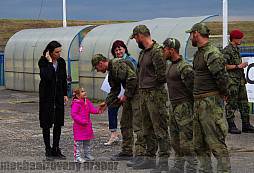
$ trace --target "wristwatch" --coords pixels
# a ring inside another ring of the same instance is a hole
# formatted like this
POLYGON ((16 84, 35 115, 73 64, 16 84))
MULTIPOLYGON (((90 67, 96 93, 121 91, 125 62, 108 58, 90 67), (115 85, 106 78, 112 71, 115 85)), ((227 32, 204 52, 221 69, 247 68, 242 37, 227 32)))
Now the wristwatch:
POLYGON ((237 64, 235 67, 235 69, 238 69, 239 68, 237 64))

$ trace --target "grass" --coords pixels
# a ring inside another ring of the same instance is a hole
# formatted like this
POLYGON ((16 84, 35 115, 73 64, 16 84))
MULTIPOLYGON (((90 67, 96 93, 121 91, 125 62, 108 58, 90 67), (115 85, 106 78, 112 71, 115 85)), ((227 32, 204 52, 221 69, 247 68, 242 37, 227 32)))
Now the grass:
MULTIPOLYGON (((62 27, 62 20, 56 20, 36 19, 0 19, 0 45, 6 45, 8 40, 17 32, 26 29, 46 28, 49 28, 62 27)), ((97 26, 107 24, 119 23, 130 22, 135 22, 133 21, 82 21, 68 20, 67 23, 68 26, 74 26, 91 25, 95 25, 97 26)), ((89 28, 82 32, 82 38, 89 32, 92 28, 89 28)), ((1 51, 1 46, 0 49, 1 51)))
MULTIPOLYGON (((12 36, 17 32, 26 29, 45 28, 62 27, 62 20, 56 20, 36 19, 0 19, 0 45, 6 45, 7 42, 10 38, 12 36)), ((244 41, 254 41, 254 21, 238 21, 234 22, 229 22, 228 25, 228 30, 229 32, 236 29, 241 30, 244 34, 243 42, 244 41)), ((117 23, 134 22, 136 21, 82 21, 68 20, 67 23, 68 26, 72 26, 93 25, 100 25, 117 23)), ((222 22, 206 22, 209 26, 211 29, 211 34, 214 35, 222 35, 222 22)), ((89 32, 92 28, 89 28, 82 32, 82 38, 89 32)))
MULTIPOLYGON (((246 42, 254 42, 254 21, 233 21, 228 23, 228 31, 229 33, 234 30, 239 30, 243 32, 244 34, 243 41, 246 42)), ((211 31, 211 35, 222 35, 223 33, 223 23, 221 22, 206 22, 206 24, 210 27, 211 31)), ((254 43, 246 43, 245 46, 254 46, 254 43)))

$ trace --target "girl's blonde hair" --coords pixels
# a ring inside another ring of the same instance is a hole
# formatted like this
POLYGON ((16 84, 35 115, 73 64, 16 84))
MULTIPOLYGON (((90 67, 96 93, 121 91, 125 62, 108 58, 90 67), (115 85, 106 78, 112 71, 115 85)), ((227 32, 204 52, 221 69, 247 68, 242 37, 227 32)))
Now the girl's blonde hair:
POLYGON ((82 91, 83 87, 82 87, 78 86, 80 87, 75 87, 72 91, 72 99, 71 97, 72 100, 77 99, 78 99, 77 96, 78 95, 80 95, 82 91))

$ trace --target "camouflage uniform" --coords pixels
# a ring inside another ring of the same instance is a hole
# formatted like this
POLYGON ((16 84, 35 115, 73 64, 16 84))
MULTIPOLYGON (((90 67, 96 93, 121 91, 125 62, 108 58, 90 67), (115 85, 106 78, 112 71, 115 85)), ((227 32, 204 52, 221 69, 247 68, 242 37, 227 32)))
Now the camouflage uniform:
POLYGON ((194 85, 193 92, 195 100, 194 101, 194 118, 193 123, 194 135, 194 147, 196 151, 200 161, 200 168, 199 172, 212 172, 211 157, 211 151, 218 161, 217 168, 217 172, 231 172, 231 168, 229 156, 227 148, 225 141, 226 133, 226 127, 223 121, 223 101, 220 95, 227 96, 228 76, 222 54, 220 53, 218 49, 212 46, 209 42, 198 48, 198 51, 194 55, 193 63, 194 73, 194 85))
POLYGON ((167 92, 163 84, 166 82, 165 74, 166 66, 166 62, 162 55, 161 49, 155 41, 149 48, 140 52, 138 64, 139 83, 139 87, 141 92, 141 106, 143 129, 145 141, 147 146, 146 155, 149 159, 154 160, 156 155, 157 149, 159 144, 160 151, 159 152, 160 162, 167 161, 170 154, 170 141, 168 131, 168 118, 169 120, 168 113, 166 107, 166 103, 168 99, 167 92), (142 60, 145 53, 149 53, 149 55, 151 62, 151 67, 154 71, 154 75, 156 76, 156 81, 158 86, 150 88, 143 88, 140 86, 140 82, 145 80, 144 76, 140 76, 140 72, 142 64, 142 60))
POLYGON ((106 99, 106 103, 109 105, 112 101, 116 99, 120 92, 121 88, 121 83, 125 90, 124 94, 128 99, 123 104, 123 109, 122 116, 120 122, 121 127, 120 127, 123 138, 122 147, 122 151, 124 154, 131 155, 133 154, 133 142, 134 140, 133 135, 133 131, 137 134, 137 139, 135 143, 135 152, 136 150, 135 156, 143 156, 145 152, 145 142, 143 136, 141 121, 140 106, 140 95, 137 89, 137 78, 134 69, 134 63, 128 64, 124 62, 132 62, 121 58, 114 58, 113 61, 109 60, 108 70, 109 72, 109 83, 111 87, 111 91, 106 99), (130 67, 132 64, 132 70, 130 67))
MULTIPOLYGON (((137 77, 135 71, 136 71, 134 65, 130 60, 121 58, 114 58, 113 60, 109 60, 108 65, 109 76, 108 79, 111 88, 110 92, 107 97, 106 100, 107 105, 110 105, 118 96, 121 90, 121 83, 125 90, 124 95, 127 96, 127 100, 123 103, 123 107, 122 116, 120 121, 121 127, 121 131, 123 138, 122 149, 122 153, 129 155, 133 155, 133 142, 134 140, 133 135, 133 131, 137 134, 137 139, 135 143, 136 156, 144 156, 145 150, 145 142, 143 137, 140 109, 140 95, 137 89, 137 77), (132 122, 135 121, 135 123, 132 122)), ((98 58, 93 58, 92 60, 93 68, 99 62, 98 58), (94 63, 93 60, 94 59, 94 63)), ((94 55, 97 56, 103 56, 101 55, 94 55)))
POLYGON ((192 99, 193 86, 194 74, 193 70, 192 65, 181 57, 180 57, 167 68, 166 72, 168 88, 169 92, 169 97, 171 102, 170 107, 170 119, 169 124, 170 130, 171 144, 175 151, 175 155, 174 166, 180 170, 184 170, 184 165, 186 160, 186 171, 189 173, 196 172, 198 163, 194 150, 193 145, 193 97, 192 99), (170 97, 170 93, 174 92, 178 92, 178 96, 180 92, 188 92, 182 97, 183 101, 176 102, 170 97), (170 81, 175 80, 176 85, 172 85, 175 87, 169 87, 172 83, 170 81), (170 70, 172 66, 176 66, 176 68, 172 68, 172 70, 170 70), (174 79, 176 78, 180 78, 179 81, 174 79), (180 85, 182 86, 179 86, 179 82, 181 82, 180 85), (187 95, 187 100, 185 96, 185 95, 187 95))
MULTIPOLYGON (((234 115, 236 108, 237 110, 237 105, 239 106, 239 110, 241 114, 241 118, 243 123, 245 123, 249 122, 249 114, 250 106, 249 108, 247 93, 245 83, 246 85, 246 81, 243 68, 237 68, 239 69, 234 69, 228 70, 230 84, 228 88, 229 93, 226 104, 226 117, 229 124, 230 124, 234 123, 235 115, 234 115)), ((242 56, 241 56, 239 47, 234 47, 231 43, 223 49, 222 52, 227 65, 238 65, 242 63, 242 56)))

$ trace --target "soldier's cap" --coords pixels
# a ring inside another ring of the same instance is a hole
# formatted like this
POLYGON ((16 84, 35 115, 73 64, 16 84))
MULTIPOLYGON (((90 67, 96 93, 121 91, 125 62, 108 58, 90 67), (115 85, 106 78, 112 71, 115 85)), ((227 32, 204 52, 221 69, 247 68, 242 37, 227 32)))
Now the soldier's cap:
POLYGON ((98 54, 94 55, 94 56, 91 61, 92 65, 92 67, 91 72, 95 70, 97 64, 104 58, 107 58, 105 57, 101 54, 98 54))
POLYGON ((237 30, 233 30, 230 34, 231 37, 237 39, 241 39, 244 35, 241 31, 237 30))
POLYGON ((163 48, 167 47, 176 49, 180 49, 180 43, 177 39, 173 38, 167 38, 160 47, 163 48))
POLYGON ((136 36, 135 35, 139 34, 150 33, 150 31, 147 27, 146 25, 137 25, 133 30, 133 32, 131 36, 130 35, 130 39, 132 39, 136 36))
POLYGON ((200 32, 198 33, 203 34, 210 35, 210 28, 204 23, 198 23, 194 24, 190 30, 186 30, 185 32, 187 33, 191 33, 195 31, 200 32))

